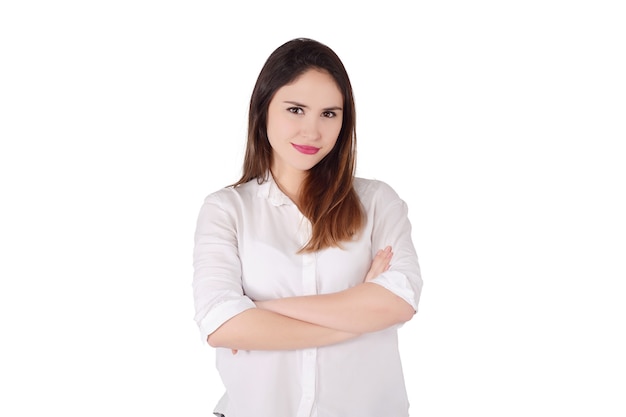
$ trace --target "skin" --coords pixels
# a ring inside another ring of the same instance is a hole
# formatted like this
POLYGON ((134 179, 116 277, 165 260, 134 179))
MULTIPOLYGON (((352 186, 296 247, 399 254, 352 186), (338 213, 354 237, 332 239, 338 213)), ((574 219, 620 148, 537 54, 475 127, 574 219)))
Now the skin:
POLYGON ((276 92, 268 107, 267 130, 268 138, 273 151, 272 165, 271 169, 273 177, 283 192, 297 204, 299 188, 307 172, 327 155, 335 145, 342 126, 342 111, 343 97, 333 78, 328 73, 317 70, 309 70, 303 74, 290 84, 284 86, 276 92), (315 154, 305 154, 297 150, 293 145, 319 148, 315 154))
MULTIPOLYGON (((354 338, 363 333, 377 331, 409 320, 415 312, 409 304, 388 290, 369 281, 388 269, 393 255, 391 246, 378 251, 362 284, 337 293, 287 298, 255 302, 257 308, 247 310, 230 319, 208 337, 210 346, 230 348, 235 353, 239 350, 289 350, 330 345, 354 338)), ((303 74, 290 84, 284 86, 277 91, 269 105, 267 127, 268 137, 273 151, 272 174, 280 189, 297 204, 299 190, 306 173, 329 153, 336 143, 342 124, 342 109, 343 97, 334 80, 328 73, 313 69, 303 74)))
POLYGON ((359 334, 382 330, 391 326, 410 320, 415 312, 408 303, 385 288, 368 281, 383 272, 378 270, 379 262, 383 263, 385 270, 389 267, 389 263, 393 254, 389 246, 376 255, 373 261, 372 267, 366 276, 364 283, 340 292, 310 296, 290 297, 280 299, 256 302, 257 307, 297 319, 342 331, 359 334))
MULTIPOLYGON (((208 343, 215 347, 230 347, 233 354, 237 354, 239 349, 250 350, 285 350, 324 346, 348 340, 357 337, 359 333, 339 330, 288 317, 271 311, 272 301, 265 302, 256 302, 258 308, 248 310, 234 317, 223 325, 220 329, 209 336, 208 343), (221 330, 226 326, 233 332, 228 340, 224 342, 229 346, 221 346, 218 339, 215 335, 228 337, 225 330, 221 330), (236 329, 238 325, 245 326, 245 332, 237 333, 236 329), (238 349, 231 347, 239 345, 238 349)), ((365 282, 374 278, 389 268, 392 255, 391 246, 378 251, 365 278, 365 282)))

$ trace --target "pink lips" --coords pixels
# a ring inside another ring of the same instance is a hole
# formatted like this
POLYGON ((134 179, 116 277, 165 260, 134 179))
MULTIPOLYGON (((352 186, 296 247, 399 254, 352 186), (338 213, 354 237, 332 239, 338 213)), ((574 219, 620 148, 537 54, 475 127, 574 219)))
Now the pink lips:
POLYGON ((309 146, 293 144, 292 142, 292 145, 295 149, 301 153, 308 155, 312 155, 317 153, 320 149, 320 148, 309 146))

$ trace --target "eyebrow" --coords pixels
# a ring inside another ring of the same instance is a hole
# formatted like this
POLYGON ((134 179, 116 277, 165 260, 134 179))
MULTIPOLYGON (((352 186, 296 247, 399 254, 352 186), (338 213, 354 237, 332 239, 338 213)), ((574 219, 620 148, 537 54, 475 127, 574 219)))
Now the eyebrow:
MULTIPOLYGON (((309 108, 308 106, 297 102, 291 101, 284 101, 285 104, 290 104, 299 107, 305 108, 309 108)), ((344 110, 340 107, 338 106, 334 106, 332 107, 324 108, 323 111, 340 111, 344 110)))

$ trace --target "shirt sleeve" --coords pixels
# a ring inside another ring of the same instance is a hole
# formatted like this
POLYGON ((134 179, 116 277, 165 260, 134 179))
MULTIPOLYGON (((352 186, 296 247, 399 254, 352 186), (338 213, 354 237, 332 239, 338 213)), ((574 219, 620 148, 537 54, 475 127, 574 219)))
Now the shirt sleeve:
POLYGON ((389 270, 370 281, 382 286, 403 299, 417 311, 423 283, 417 256, 412 239, 412 228, 408 216, 408 207, 392 188, 383 182, 379 182, 380 187, 375 196, 373 217, 374 224, 372 234, 372 250, 376 251, 390 245, 394 253, 389 270))
POLYGON ((228 320, 238 314, 250 308, 255 308, 254 302, 243 294, 241 265, 238 253, 238 247, 236 227, 236 221, 233 213, 226 211, 218 192, 207 197, 202 205, 197 222, 193 255, 193 262, 194 272, 192 285, 195 309, 195 320, 200 330, 202 340, 206 341, 208 336, 228 320))

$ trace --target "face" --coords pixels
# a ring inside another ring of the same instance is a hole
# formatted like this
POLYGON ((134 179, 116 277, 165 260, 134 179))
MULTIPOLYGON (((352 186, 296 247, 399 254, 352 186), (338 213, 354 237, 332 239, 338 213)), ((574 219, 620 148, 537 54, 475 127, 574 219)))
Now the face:
POLYGON ((267 120, 267 133, 273 154, 272 167, 272 175, 280 177, 297 175, 301 176, 325 157, 334 147, 341 129, 343 116, 342 111, 343 97, 333 78, 327 73, 314 68, 304 73, 293 82, 280 88, 275 94, 269 105, 267 120))

